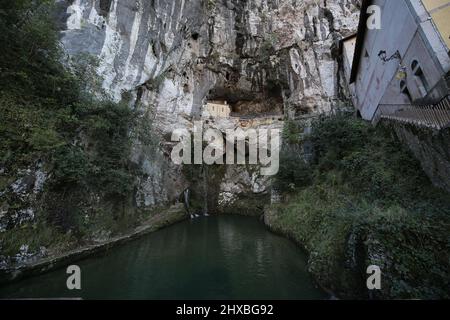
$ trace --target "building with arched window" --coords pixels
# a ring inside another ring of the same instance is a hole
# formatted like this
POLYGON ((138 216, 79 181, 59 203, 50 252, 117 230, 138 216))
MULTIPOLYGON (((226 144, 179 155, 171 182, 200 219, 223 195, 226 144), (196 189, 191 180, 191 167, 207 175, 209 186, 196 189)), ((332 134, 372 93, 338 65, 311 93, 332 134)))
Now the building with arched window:
POLYGON ((450 161, 448 152, 449 148, 450 116, 450 57, 449 53, 450 39, 450 0, 363 0, 358 33, 341 41, 341 61, 352 100, 358 115, 376 125, 381 121, 393 124, 391 128, 396 135, 411 151, 420 162, 425 171, 435 185, 450 191, 450 161), (419 131, 414 128, 424 129, 419 131))
POLYGON ((435 104, 449 94, 450 80, 450 58, 449 54, 450 38, 450 0, 404 0, 400 1, 384 0, 363 0, 359 29, 356 35, 343 39, 341 43, 341 53, 343 57, 344 71, 354 104, 364 119, 375 122, 381 106, 389 106, 393 109, 404 105, 435 104), (367 26, 368 17, 372 18, 374 5, 380 9, 380 29, 372 29, 367 26))

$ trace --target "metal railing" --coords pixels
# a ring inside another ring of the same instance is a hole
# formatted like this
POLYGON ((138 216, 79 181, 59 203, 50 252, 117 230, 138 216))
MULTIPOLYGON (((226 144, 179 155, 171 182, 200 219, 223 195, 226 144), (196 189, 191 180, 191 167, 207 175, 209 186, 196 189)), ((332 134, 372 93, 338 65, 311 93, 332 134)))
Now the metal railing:
POLYGON ((415 125, 416 126, 429 128, 437 130, 441 130, 450 127, 450 96, 447 96, 437 103, 430 105, 380 105, 374 120, 375 124, 382 120, 385 120, 415 125))
POLYGON ((282 121, 284 120, 284 114, 274 113, 273 113, 253 114, 243 115, 239 113, 233 112, 230 114, 230 118, 236 118, 242 120, 249 120, 266 119, 270 119, 282 121))

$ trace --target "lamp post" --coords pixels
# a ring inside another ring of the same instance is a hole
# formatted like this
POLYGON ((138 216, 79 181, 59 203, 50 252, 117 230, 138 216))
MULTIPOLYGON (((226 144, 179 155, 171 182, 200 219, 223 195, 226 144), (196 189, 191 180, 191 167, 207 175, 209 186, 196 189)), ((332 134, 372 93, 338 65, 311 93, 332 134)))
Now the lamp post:
POLYGON ((389 57, 387 57, 387 52, 384 50, 382 50, 378 53, 378 57, 385 63, 395 59, 399 60, 399 70, 397 73, 397 77, 399 80, 404 79, 407 77, 406 69, 408 69, 401 63, 402 57, 399 51, 397 50, 394 54, 389 57))
POLYGON ((387 52, 385 50, 381 50, 378 55, 379 58, 384 62, 388 62, 394 59, 396 59, 401 60, 402 58, 400 52, 398 50, 392 55, 388 58, 387 56, 387 52))

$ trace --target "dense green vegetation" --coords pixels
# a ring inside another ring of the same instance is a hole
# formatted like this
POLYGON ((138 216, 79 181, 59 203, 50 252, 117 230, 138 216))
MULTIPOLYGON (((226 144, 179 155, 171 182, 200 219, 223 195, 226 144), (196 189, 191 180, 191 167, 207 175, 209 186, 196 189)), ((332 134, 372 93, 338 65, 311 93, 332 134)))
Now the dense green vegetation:
MULTIPOLYGON (((60 238, 56 233, 64 237, 69 232, 79 240, 96 228, 94 221, 87 224, 87 214, 111 229, 123 215, 132 191, 137 170, 129 162, 132 136, 139 135, 138 124, 142 116, 129 108, 126 104, 113 102, 101 88, 101 80, 96 75, 97 60, 89 56, 83 55, 71 58, 65 57, 60 47, 52 13, 52 1, 40 0, 1 0, 0 11, 0 121, 0 167, 3 171, 1 176, 2 188, 15 179, 18 171, 42 165, 50 178, 39 204, 41 211, 35 224, 22 226, 21 231, 11 230, 1 235, 0 244, 7 253, 16 253, 21 244, 28 243, 47 246, 58 242, 60 238)), ((0 206, 7 204, 11 214, 25 204, 20 202, 11 194, 6 194, 0 201, 0 206)))
MULTIPOLYGON (((114 103, 101 88, 101 81, 94 71, 98 62, 90 56, 65 57, 59 45, 50 0, 0 0, 0 193, 0 209, 7 208, 10 215, 29 206, 14 193, 2 191, 20 176, 19 172, 28 169, 32 171, 41 165, 49 177, 44 190, 32 205, 38 209, 35 220, 0 234, 0 255, 15 255, 22 244, 29 244, 34 251, 41 246, 63 250, 86 239, 107 237, 134 225, 139 217, 128 211, 138 169, 129 162, 133 139, 151 146, 150 128, 142 128, 145 116, 133 111, 124 103, 114 103)), ((348 116, 338 116, 314 122, 312 137, 301 136, 303 125, 293 122, 287 122, 285 133, 286 144, 276 185, 283 193, 286 202, 269 209, 265 218, 274 229, 290 235, 310 252, 310 269, 322 284, 343 296, 360 297, 368 294, 365 288, 365 268, 372 263, 383 269, 383 289, 374 295, 385 298, 450 298, 450 196, 433 187, 414 158, 397 140, 389 128, 377 128, 348 116), (301 150, 305 142, 314 145, 315 155, 313 162, 305 162, 301 150)), ((203 188, 193 193, 193 208, 199 210, 203 205, 203 188)), ((270 34, 261 51, 267 55, 273 48, 274 36, 270 34)), ((197 177, 196 185, 204 185, 199 168, 194 168, 187 177, 197 177)), ((207 0, 207 5, 212 11, 215 1, 207 0)), ((219 178, 224 173, 218 170, 214 175, 219 178)), ((151 84, 157 86, 160 78, 151 84)))
MULTIPOLYGON (((277 180, 278 188, 284 192, 286 202, 269 209, 266 217, 270 225, 276 230, 290 235, 310 252, 310 269, 322 284, 344 297, 368 297, 366 268, 370 265, 379 265, 383 272, 382 291, 371 293, 377 298, 441 298, 450 296, 450 198, 447 193, 433 187, 415 159, 394 136, 389 128, 383 127, 374 128, 368 123, 343 115, 315 121, 312 134, 309 138, 315 149, 315 160, 308 164, 291 151, 303 143, 302 139, 285 147, 281 170, 277 180)), ((298 136, 296 131, 292 132, 293 125, 286 127, 285 136, 298 136)))

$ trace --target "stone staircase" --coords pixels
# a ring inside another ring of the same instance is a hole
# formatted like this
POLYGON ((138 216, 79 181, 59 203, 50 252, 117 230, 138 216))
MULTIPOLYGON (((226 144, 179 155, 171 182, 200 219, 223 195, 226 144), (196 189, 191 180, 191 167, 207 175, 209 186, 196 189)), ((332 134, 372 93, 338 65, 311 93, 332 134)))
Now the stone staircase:
POLYGON ((450 95, 448 95, 439 102, 431 105, 380 105, 376 116, 374 120, 375 124, 383 120, 414 125, 419 127, 430 128, 436 130, 442 130, 450 127, 450 95))

